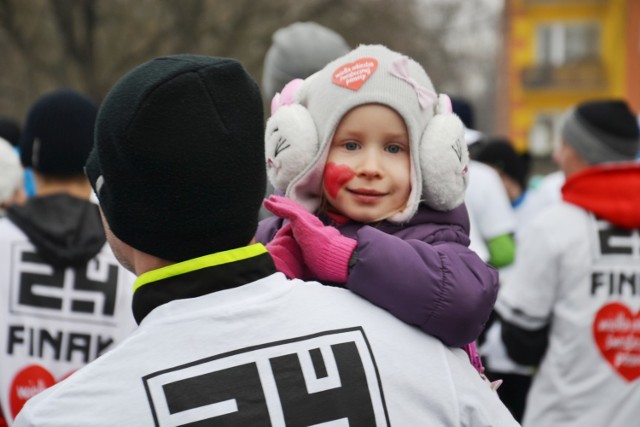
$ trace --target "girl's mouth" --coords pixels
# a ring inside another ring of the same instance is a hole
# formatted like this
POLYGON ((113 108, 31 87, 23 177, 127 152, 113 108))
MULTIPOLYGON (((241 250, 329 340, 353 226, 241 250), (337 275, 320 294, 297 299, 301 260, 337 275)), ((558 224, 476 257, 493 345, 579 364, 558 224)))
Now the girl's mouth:
POLYGON ((382 197, 386 194, 375 190, 369 189, 363 189, 360 188, 356 189, 346 189, 351 195, 355 201, 364 204, 373 204, 379 202, 382 197))
POLYGON ((351 193, 356 195, 371 196, 382 196, 386 193, 383 193, 373 189, 359 188, 355 188, 357 189, 346 189, 351 193))

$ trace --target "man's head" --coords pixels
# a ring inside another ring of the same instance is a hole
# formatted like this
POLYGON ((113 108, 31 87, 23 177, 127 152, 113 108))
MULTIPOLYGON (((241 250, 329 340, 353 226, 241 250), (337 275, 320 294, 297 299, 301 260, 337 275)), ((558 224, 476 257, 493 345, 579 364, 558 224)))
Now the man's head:
POLYGON ((82 177, 84 164, 93 145, 95 121, 98 109, 97 105, 89 98, 77 92, 67 89, 61 89, 46 94, 37 99, 28 112, 20 142, 20 149, 21 161, 25 167, 31 167, 38 174, 57 179, 64 179, 82 177))
POLYGON ((251 241, 257 226, 258 211, 265 191, 265 169, 263 153, 263 111, 259 88, 240 63, 233 59, 190 55, 176 55, 154 59, 135 68, 119 80, 106 96, 99 111, 96 126, 95 147, 87 161, 86 172, 99 201, 104 216, 113 235, 133 248, 162 259, 177 262, 246 245, 251 241))
POLYGON ((640 134, 636 118, 626 103, 621 100, 601 100, 582 103, 568 113, 562 128, 562 144, 554 154, 554 159, 567 177, 588 166, 602 163, 628 161, 635 161, 640 145, 640 134))
POLYGON ((20 143, 20 134, 21 132, 20 127, 17 121, 9 117, 2 116, 0 119, 0 138, 2 138, 8 142, 14 147, 18 147, 20 143))
POLYGON ((489 165, 496 169, 502 179, 511 201, 516 200, 527 188, 527 183, 530 163, 530 159, 528 153, 518 153, 510 140, 498 137, 488 139, 486 143, 482 145, 476 156, 476 160, 489 165))
POLYGON ((477 154, 486 144, 486 135, 476 129, 475 120, 475 111, 473 106, 470 101, 462 97, 451 97, 452 111, 458 116, 463 123, 465 128, 464 133, 464 139, 468 147, 470 157, 474 160, 477 156, 477 154))

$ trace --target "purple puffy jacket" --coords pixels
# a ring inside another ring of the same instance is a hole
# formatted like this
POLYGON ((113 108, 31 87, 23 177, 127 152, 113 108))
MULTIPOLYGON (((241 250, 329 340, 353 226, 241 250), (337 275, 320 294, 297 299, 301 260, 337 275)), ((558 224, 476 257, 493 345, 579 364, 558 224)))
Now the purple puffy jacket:
MULTIPOLYGON (((461 347, 475 340, 483 330, 495 303, 498 290, 498 274, 496 270, 481 260, 476 253, 469 249, 469 218, 464 204, 449 212, 436 211, 422 204, 415 216, 408 222, 401 225, 383 221, 373 226, 351 221, 339 226, 322 217, 324 222, 337 227, 343 235, 357 240, 357 261, 350 271, 346 286, 354 292, 388 311, 405 322, 416 326, 450 346, 461 347)), ((283 224, 283 219, 271 217, 260 222, 256 236, 257 241, 266 244, 283 224)))

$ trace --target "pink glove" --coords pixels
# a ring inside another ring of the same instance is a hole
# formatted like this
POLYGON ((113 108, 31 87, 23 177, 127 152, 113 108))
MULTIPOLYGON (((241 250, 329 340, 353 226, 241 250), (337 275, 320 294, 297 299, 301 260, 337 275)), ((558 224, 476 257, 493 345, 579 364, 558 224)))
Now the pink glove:
POLYGON ((357 241, 343 236, 336 228, 322 224, 320 220, 297 203, 287 198, 276 196, 272 196, 264 202, 264 206, 276 216, 289 220, 296 240, 302 250, 302 255, 312 277, 317 280, 339 283, 346 283, 348 276, 348 268, 350 259, 357 245, 357 241))
POLYGON ((291 224, 287 224, 279 230, 271 241, 265 246, 273 259, 277 270, 283 273, 289 278, 304 278, 305 267, 300 248, 294 238, 292 232, 291 224))

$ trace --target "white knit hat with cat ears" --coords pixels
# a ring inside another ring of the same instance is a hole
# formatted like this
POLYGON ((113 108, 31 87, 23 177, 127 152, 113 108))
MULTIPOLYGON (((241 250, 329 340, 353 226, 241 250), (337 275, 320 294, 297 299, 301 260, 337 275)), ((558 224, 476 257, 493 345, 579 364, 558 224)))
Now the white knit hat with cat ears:
POLYGON ((286 192, 286 196, 300 203, 312 213, 319 208, 322 197, 322 176, 333 134, 343 116, 355 107, 367 104, 382 104, 394 109, 404 120, 409 133, 411 162, 411 191, 406 208, 387 219, 400 224, 411 219, 422 201, 436 210, 446 211, 455 208, 463 202, 467 181, 468 152, 464 140, 464 126, 455 114, 451 113, 450 101, 445 94, 438 97, 427 74, 418 63, 407 57, 380 45, 362 45, 346 55, 331 62, 321 70, 303 81, 293 81, 273 98, 272 115, 267 124, 265 144, 268 175, 275 188, 286 192))

